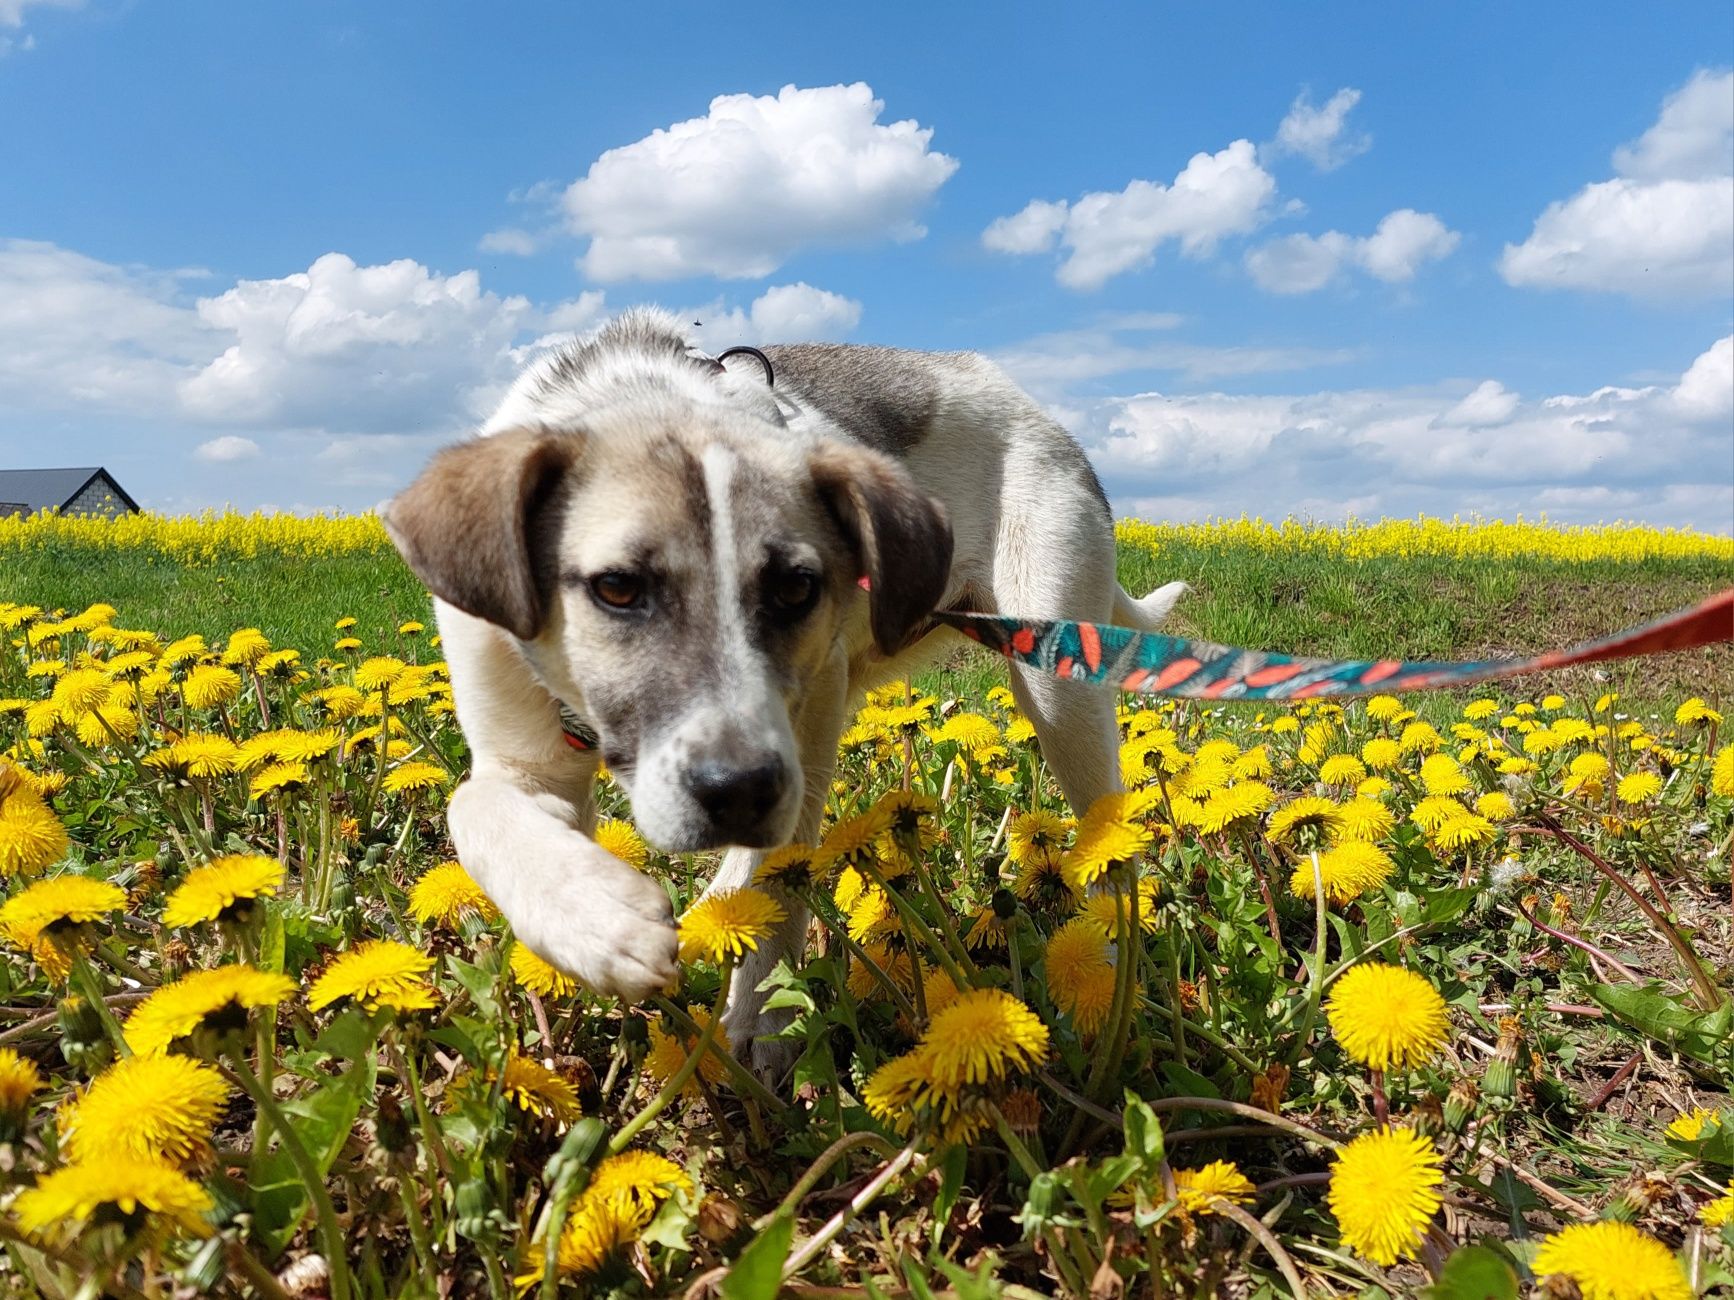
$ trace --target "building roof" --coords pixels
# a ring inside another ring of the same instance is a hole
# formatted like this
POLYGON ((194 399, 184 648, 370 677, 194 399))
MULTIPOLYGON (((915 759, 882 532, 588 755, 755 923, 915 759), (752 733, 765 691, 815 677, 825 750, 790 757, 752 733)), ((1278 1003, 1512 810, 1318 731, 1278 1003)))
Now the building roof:
POLYGON ((101 466, 62 468, 0 470, 0 506, 22 505, 28 514, 45 509, 59 509, 68 503, 96 478, 102 477, 121 500, 134 511, 140 507, 101 466))

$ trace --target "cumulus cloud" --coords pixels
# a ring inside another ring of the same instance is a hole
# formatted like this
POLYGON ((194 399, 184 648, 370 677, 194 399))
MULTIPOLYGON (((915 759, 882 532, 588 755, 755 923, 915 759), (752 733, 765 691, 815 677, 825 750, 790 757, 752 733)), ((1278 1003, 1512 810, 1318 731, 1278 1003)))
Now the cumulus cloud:
POLYGON ((1448 256, 1458 245, 1461 237, 1434 215, 1403 208, 1385 215, 1371 236, 1358 237, 1331 230, 1317 236, 1298 234, 1271 241, 1246 253, 1246 266, 1256 283, 1269 292, 1295 294, 1315 291, 1334 281, 1347 268, 1359 269, 1386 283, 1404 283, 1412 279, 1423 264, 1448 256))
POLYGON ((1162 244, 1173 242, 1184 256, 1198 258, 1210 255, 1224 238, 1250 232, 1266 220, 1266 208, 1276 189, 1275 181, 1259 164, 1254 146, 1243 138, 1214 154, 1196 153, 1170 184, 1136 179, 1120 192, 1091 192, 1072 202, 1036 200, 1014 215, 997 219, 982 234, 982 244, 990 250, 1015 255, 1045 252, 1057 241, 1066 253, 1056 272, 1059 282, 1073 289, 1095 290, 1117 275, 1150 265, 1162 244))
POLYGON ((540 251, 545 242, 543 237, 518 228, 501 228, 484 234, 478 244, 481 251, 516 256, 530 256, 540 251))
POLYGON ((1314 106, 1308 92, 1302 91, 1279 126, 1276 138, 1266 149, 1270 157, 1292 154, 1306 158, 1320 171, 1334 170, 1371 147, 1371 135, 1348 130, 1347 116, 1363 97, 1358 89, 1344 88, 1338 90, 1325 104, 1314 106))
POLYGON ((1734 359, 1733 336, 1720 340, 1692 363, 1677 383, 1640 388, 1612 387, 1527 401, 1490 380, 1465 393, 1460 388, 1327 391, 1305 395, 1145 394, 1103 401, 1088 417, 1083 435, 1111 493, 1137 509, 1161 509, 1174 518, 1259 512, 1268 516, 1473 511, 1508 514, 1548 509, 1564 520, 1634 518, 1734 532, 1734 479, 1706 476, 1706 467, 1734 465, 1734 427, 1728 419, 1731 399, 1715 386, 1734 359))
POLYGON ((1666 100, 1656 123, 1637 140, 1614 151, 1615 178, 1590 184, 1569 198, 1548 205, 1524 243, 1506 246, 1498 268, 1507 282, 1518 287, 1566 288, 1623 293, 1639 297, 1680 300, 1726 296, 1734 285, 1734 72, 1701 72, 1666 100))
POLYGON ((726 95, 712 99, 706 116, 683 121, 602 155, 561 196, 562 210, 570 233, 590 240, 579 267, 593 281, 662 280, 707 275, 728 279, 769 276, 800 249, 812 246, 843 246, 918 239, 926 232, 916 218, 959 163, 930 147, 933 131, 911 120, 880 123, 884 105, 865 83, 809 88, 787 85, 776 96, 726 95))
POLYGON ((744 308, 729 308, 720 302, 692 310, 689 318, 702 323, 691 331, 695 345, 714 351, 736 344, 785 343, 840 340, 859 325, 862 309, 860 302, 800 282, 770 288, 744 308))
POLYGON ((225 435, 200 444, 193 452, 194 457, 202 461, 222 463, 257 458, 262 453, 259 444, 252 439, 234 435, 225 435))
POLYGON ((177 277, 104 263, 50 243, 14 239, 0 241, 0 400, 15 406, 27 403, 53 409, 77 407, 123 410, 161 406, 172 400, 173 386, 192 364, 213 354, 220 337, 176 300, 180 287, 177 277))
POLYGON ((183 406, 197 418, 262 426, 321 427, 336 415, 351 432, 391 432, 464 412, 479 417, 492 388, 506 377, 511 346, 533 315, 527 299, 484 292, 474 270, 443 276, 409 259, 364 268, 342 253, 322 255, 304 272, 269 280, 243 280, 222 294, 197 302, 199 320, 236 340, 178 388, 183 406))

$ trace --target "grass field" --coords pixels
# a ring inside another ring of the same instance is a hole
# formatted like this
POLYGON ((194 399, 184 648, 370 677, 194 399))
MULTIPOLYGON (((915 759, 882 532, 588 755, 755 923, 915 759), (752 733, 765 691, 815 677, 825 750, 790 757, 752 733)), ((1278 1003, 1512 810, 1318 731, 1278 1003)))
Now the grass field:
MULTIPOLYGON (((700 903, 712 855, 663 856, 642 841, 613 782, 601 781, 598 842, 660 883, 682 925, 682 986, 633 1008, 579 988, 518 941, 453 855, 442 811, 468 760, 427 620, 427 599, 370 520, 0 521, 0 1292, 53 1297, 578 1295, 836 1298, 1430 1296, 1434 1300, 1711 1297, 1734 1287, 1734 916, 1734 754, 1720 710, 1734 683, 1729 647, 1453 695, 1233 709, 1128 699, 1120 714, 1123 794, 1071 815, 991 662, 974 655, 871 698, 846 735, 821 841, 773 859, 758 889, 700 903), (808 958, 774 977, 798 1067, 772 1090, 737 1067, 715 1024, 740 949, 794 905, 813 913, 808 958)), ((1332 529, 1123 525, 1120 574, 1132 591, 1186 578, 1174 630, 1230 642, 1325 655, 1461 656, 1546 649, 1659 615, 1729 584, 1734 542, 1686 534, 1431 524, 1332 529)))

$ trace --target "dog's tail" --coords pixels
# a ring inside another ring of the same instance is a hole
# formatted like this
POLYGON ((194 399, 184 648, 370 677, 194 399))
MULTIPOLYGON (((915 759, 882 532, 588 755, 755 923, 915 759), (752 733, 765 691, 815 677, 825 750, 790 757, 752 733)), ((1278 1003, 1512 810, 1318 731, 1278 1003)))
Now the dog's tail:
POLYGON ((1179 599, 1190 588, 1185 581, 1173 581, 1140 598, 1133 598, 1122 588, 1116 587, 1113 610, 1113 622, 1145 631, 1155 631, 1179 599))

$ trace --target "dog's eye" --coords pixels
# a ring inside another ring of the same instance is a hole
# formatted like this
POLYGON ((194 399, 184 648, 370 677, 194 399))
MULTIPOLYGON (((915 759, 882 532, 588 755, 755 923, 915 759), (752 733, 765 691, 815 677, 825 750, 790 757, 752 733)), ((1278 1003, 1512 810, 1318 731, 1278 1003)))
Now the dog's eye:
POLYGON ((638 608, 645 602, 646 584, 643 576, 625 571, 606 571, 593 577, 589 586, 596 600, 604 606, 619 610, 629 610, 638 608))
POLYGON ((767 593, 770 604, 775 611, 787 615, 803 612, 812 605, 818 593, 819 586, 817 575, 802 569, 792 569, 770 574, 767 578, 767 593))

